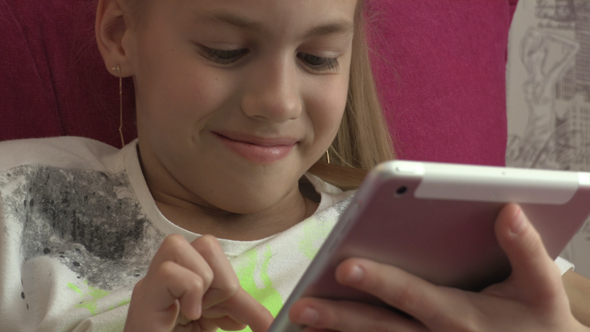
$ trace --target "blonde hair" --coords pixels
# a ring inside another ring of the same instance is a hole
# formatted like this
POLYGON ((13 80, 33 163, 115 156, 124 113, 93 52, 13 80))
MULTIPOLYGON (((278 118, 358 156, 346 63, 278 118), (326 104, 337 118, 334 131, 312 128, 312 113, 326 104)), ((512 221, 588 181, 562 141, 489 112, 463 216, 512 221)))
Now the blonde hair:
MULTIPOLYGON (((352 54, 347 101, 345 110, 339 130, 328 151, 330 155, 330 161, 328 165, 326 156, 323 157, 310 168, 309 172, 338 187, 345 190, 358 188, 368 171, 380 162, 396 158, 393 146, 376 88, 369 55, 369 48, 367 43, 365 2, 371 0, 358 0, 355 15, 355 28, 352 47, 352 54)), ((143 15, 144 1, 132 0, 126 0, 127 8, 131 13, 135 24, 139 23, 143 15)))
POLYGON ((354 189, 359 186, 367 172, 380 162, 396 158, 391 138, 377 92, 369 55, 369 48, 367 43, 365 7, 364 0, 358 0, 355 18, 355 30, 353 40, 349 87, 346 107, 340 128, 332 144, 328 150, 330 161, 328 165, 326 156, 322 157, 309 171, 325 181, 344 189, 354 189))

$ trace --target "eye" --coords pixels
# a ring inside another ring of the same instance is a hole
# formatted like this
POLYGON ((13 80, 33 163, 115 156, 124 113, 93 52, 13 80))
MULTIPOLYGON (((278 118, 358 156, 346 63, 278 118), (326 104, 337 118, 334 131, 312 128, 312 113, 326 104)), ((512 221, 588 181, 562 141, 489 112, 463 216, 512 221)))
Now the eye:
POLYGON ((304 53, 298 53, 297 56, 307 67, 314 71, 319 72, 336 72, 339 67, 338 58, 333 58, 321 57, 310 54, 304 53))
POLYGON ((219 64, 226 65, 236 62, 242 58, 249 53, 249 49, 224 50, 214 49, 206 47, 201 45, 200 50, 202 55, 209 60, 219 64))

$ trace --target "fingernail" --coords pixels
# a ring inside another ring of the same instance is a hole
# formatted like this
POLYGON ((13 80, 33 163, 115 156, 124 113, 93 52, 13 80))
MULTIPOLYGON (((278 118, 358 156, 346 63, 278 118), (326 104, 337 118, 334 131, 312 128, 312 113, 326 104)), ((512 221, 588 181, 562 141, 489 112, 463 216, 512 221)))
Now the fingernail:
POLYGON ((356 283, 360 281, 363 278, 364 272, 358 265, 354 265, 351 269, 346 278, 347 283, 356 283))
POLYGON ((510 231, 511 235, 514 237, 518 236, 524 228, 525 226, 525 222, 524 215, 522 212, 521 208, 519 207, 516 212, 513 218, 513 222, 511 226, 510 231))
POLYGON ((307 307, 298 318, 297 323, 306 325, 313 324, 318 318, 318 313, 315 309, 308 307, 307 307))

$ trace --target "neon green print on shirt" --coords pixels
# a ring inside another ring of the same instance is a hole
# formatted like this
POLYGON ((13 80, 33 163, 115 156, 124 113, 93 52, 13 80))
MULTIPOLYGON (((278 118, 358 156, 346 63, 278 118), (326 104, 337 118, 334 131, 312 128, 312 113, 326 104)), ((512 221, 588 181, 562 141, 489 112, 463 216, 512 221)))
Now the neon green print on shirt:
POLYGON ((68 283, 68 287, 80 295, 82 300, 79 304, 74 307, 79 308, 84 308, 88 309, 93 316, 97 315, 96 311, 98 307, 98 300, 103 298, 110 294, 110 292, 89 286, 88 288, 88 292, 85 294, 75 285, 71 283, 68 283))
MULTIPOLYGON (((78 287, 72 283, 68 283, 67 287, 79 294, 81 298, 81 302, 74 307, 78 308, 86 308, 93 316, 97 316, 98 302, 99 300, 109 295, 111 292, 89 286, 88 285, 88 281, 83 282, 88 286, 88 291, 85 293, 78 287)), ((118 307, 126 305, 130 303, 130 298, 119 301, 118 305, 113 305, 108 308, 109 311, 114 309, 118 307)))
POLYGON ((308 222, 303 226, 303 238, 299 242, 298 247, 301 252, 308 258, 312 261, 318 251, 321 245, 331 231, 333 224, 328 222, 316 222, 312 223, 308 222))
MULTIPOLYGON (((267 245, 263 254, 263 260, 260 266, 258 278, 263 283, 263 288, 259 288, 256 282, 255 274, 258 261, 258 253, 256 249, 253 249, 244 254, 245 261, 235 270, 242 287, 251 295, 268 309, 275 318, 283 304, 282 298, 276 289, 272 286, 272 282, 268 274, 268 269, 272 252, 270 246, 267 245)), ((251 332, 251 329, 248 327, 241 331, 251 332)))

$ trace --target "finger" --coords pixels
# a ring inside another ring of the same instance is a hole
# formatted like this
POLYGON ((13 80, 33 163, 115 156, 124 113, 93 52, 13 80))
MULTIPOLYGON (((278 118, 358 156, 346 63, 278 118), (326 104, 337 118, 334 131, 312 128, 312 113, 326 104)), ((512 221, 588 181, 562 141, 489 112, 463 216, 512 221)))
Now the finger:
POLYGON ((150 279, 144 278, 134 287, 129 310, 127 324, 132 330, 155 331, 168 331, 175 325, 179 310, 190 319, 198 319, 201 315, 201 299, 204 292, 202 280, 191 271, 173 262, 169 261, 161 265, 159 269, 155 270, 150 279))
POLYGON ((177 234, 173 234, 166 237, 152 260, 146 276, 148 278, 163 264, 168 261, 171 261, 191 271, 202 279, 204 283, 203 285, 205 290, 209 288, 214 278, 214 273, 207 262, 183 236, 177 234))
POLYGON ((218 310, 225 312, 227 316, 237 322, 245 324, 249 326, 253 332, 266 332, 273 321, 273 315, 261 304, 248 293, 240 287, 237 293, 222 303, 214 307, 218 310))
POLYGON ((162 310, 162 308, 149 306, 147 301, 145 301, 145 292, 143 292, 143 279, 137 283, 133 291, 127 316, 124 329, 125 332, 132 331, 144 331, 148 332, 153 331, 170 331, 176 324, 176 320, 179 310, 179 306, 175 299, 166 309, 162 310), (151 314, 146 315, 146 311, 151 314))
POLYGON ((243 330, 247 325, 243 323, 238 322, 232 318, 228 316, 228 311, 217 305, 210 308, 203 310, 201 318, 199 321, 201 326, 204 328, 206 327, 210 329, 214 326, 216 326, 223 330, 230 331, 239 330, 243 330))
POLYGON ((202 314, 202 298, 206 290, 206 285, 202 278, 191 271, 173 262, 165 262, 160 268, 156 277, 151 280, 152 286, 148 291, 151 295, 148 296, 148 300, 152 300, 154 304, 159 304, 159 307, 164 307, 166 303, 170 303, 178 299, 180 310, 188 319, 193 320, 200 318, 202 314))
POLYGON ((201 256, 208 265, 213 273, 214 277, 203 299, 203 307, 207 309, 226 300, 238 292, 240 288, 239 281, 233 268, 229 260, 215 237, 208 235, 203 235, 190 244, 201 256))
POLYGON ((507 204, 498 215, 495 226, 496 234, 500 245, 507 255, 513 270, 509 280, 516 287, 520 288, 520 293, 527 298, 522 300, 528 300, 535 303, 554 297, 559 292, 561 284, 561 277, 557 267, 548 255, 539 235, 517 204, 507 204))
POLYGON ((204 332, 199 329, 199 328, 194 326, 192 322, 190 322, 184 325, 176 325, 172 331, 173 332, 196 332, 194 331, 200 332, 204 332))
POLYGON ((214 331, 218 328, 225 331, 240 331, 246 328, 246 324, 239 323, 229 317, 225 316, 224 317, 214 318, 201 318, 198 322, 201 327, 201 331, 214 331))
POLYGON ((290 320, 295 323, 307 326, 309 331, 322 331, 326 330, 347 332, 366 331, 388 331, 411 332, 426 332, 425 327, 418 322, 404 317, 388 309, 373 306, 358 302, 342 301, 337 301, 315 298, 303 298, 295 303, 292 307, 289 313, 290 320))
POLYGON ((459 317, 471 314, 470 307, 465 305, 465 300, 460 290, 436 286, 422 279, 393 266, 378 263, 370 260, 353 258, 346 260, 336 268, 336 278, 339 283, 358 289, 366 293, 371 294, 393 307, 415 318, 427 326, 450 325, 455 325, 459 317))

